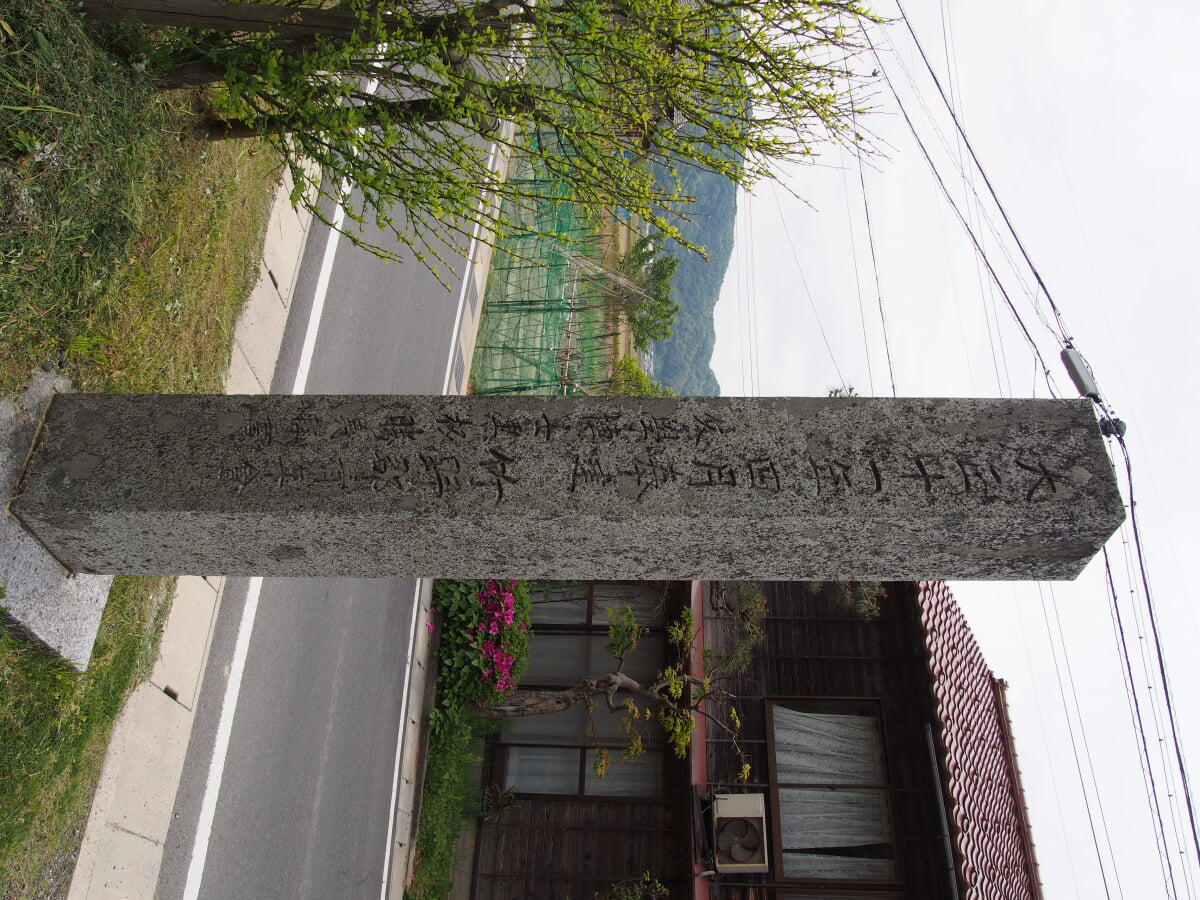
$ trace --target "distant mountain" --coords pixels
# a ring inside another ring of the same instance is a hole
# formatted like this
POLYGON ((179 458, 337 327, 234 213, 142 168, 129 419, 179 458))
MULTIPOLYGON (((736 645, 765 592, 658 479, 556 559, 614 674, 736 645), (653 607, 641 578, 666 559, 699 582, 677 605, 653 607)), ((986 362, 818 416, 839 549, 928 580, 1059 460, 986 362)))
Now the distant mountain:
POLYGON ((673 281, 672 298, 681 306, 671 339, 654 343, 654 378, 680 395, 715 396, 720 394, 720 386, 710 366, 715 340, 713 311, 719 296, 733 246, 736 211, 736 186, 725 177, 690 167, 680 167, 680 176, 684 194, 697 198, 686 210, 687 220, 680 229, 687 240, 706 249, 708 260, 676 246, 673 251, 682 258, 673 281))

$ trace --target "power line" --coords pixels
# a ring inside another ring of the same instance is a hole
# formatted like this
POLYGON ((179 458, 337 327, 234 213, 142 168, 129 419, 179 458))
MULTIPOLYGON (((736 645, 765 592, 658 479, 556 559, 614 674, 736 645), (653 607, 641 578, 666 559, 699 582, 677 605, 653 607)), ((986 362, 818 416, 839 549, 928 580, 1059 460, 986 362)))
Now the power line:
POLYGON ((1016 322, 1039 363, 1052 395, 1054 395, 1053 378, 1040 350, 1021 317, 985 251, 955 202, 916 128, 890 78, 879 54, 868 34, 864 32, 868 45, 874 55, 884 79, 896 100, 899 109, 907 125, 940 189, 956 215, 1004 299, 1016 322))
MULTIPOLYGON (((1064 686, 1062 672, 1059 663, 1058 654, 1055 650, 1051 627, 1041 583, 1038 587, 1043 617, 1050 642, 1052 659, 1055 671, 1057 684, 1077 774, 1086 812, 1086 816, 1106 897, 1112 896, 1108 881, 1095 824, 1094 816, 1083 776, 1083 770, 1080 760, 1080 754, 1066 698, 1067 692, 1064 686)), ((1062 642, 1060 623, 1060 643, 1062 642)), ((1066 656, 1064 644, 1062 652, 1066 656)))
MULTIPOLYGON (((1102 415, 1102 423, 1107 433, 1117 438, 1124 456, 1129 492, 1130 517, 1132 524, 1138 569, 1144 593, 1147 613, 1151 627, 1152 642, 1159 682, 1162 686, 1163 700, 1168 719, 1172 745, 1182 787, 1191 834, 1191 841, 1196 860, 1200 863, 1200 840, 1198 836, 1194 806, 1175 713, 1175 707, 1167 676, 1164 653, 1146 567, 1146 560, 1137 520, 1133 495, 1131 462, 1128 450, 1122 437, 1123 427, 1114 418, 1097 391, 1090 393, 1081 389, 1082 393, 1094 400, 1102 415)), ((1064 347, 1072 349, 1072 340, 1064 319, 1045 282, 1016 231, 1006 210, 981 164, 964 130, 953 106, 946 94, 902 5, 897 1, 903 20, 929 73, 933 80, 960 137, 989 192, 1029 270, 1033 275, 1054 316, 1057 327, 1057 335, 1064 347)), ((1000 291, 1026 337, 1053 393, 1053 385, 1045 362, 1004 287, 1000 282, 990 261, 983 251, 978 239, 952 198, 925 145, 921 139, 898 93, 884 69, 884 76, 895 97, 906 122, 947 200, 951 205, 1000 291)), ((1141 721, 1140 706, 1137 700, 1137 691, 1132 679, 1132 671, 1129 666, 1127 650, 1122 636, 1122 654, 1125 660, 1130 693, 1134 701, 1148 774, 1153 782, 1153 767, 1147 751, 1144 725, 1141 721)), ((1157 802, 1157 790, 1153 790, 1154 805, 1158 820, 1158 827, 1163 839, 1162 850, 1167 848, 1165 829, 1161 819, 1161 808, 1157 802)), ((1052 333, 1056 330, 1045 317, 1038 303, 1034 292, 1034 307, 1039 319, 1052 333)), ((1101 864, 1101 875, 1105 882, 1106 892, 1108 887, 1093 825, 1093 842, 1097 850, 1097 857, 1101 864)), ((1116 602, 1115 589, 1110 587, 1114 600, 1114 612, 1118 619, 1118 627, 1123 636, 1123 627, 1120 623, 1119 606, 1116 602)), ((1168 875, 1172 890, 1175 889, 1173 865, 1168 853, 1168 875)), ((1008 253, 1004 242, 1000 240, 999 245, 1015 273, 1016 267, 1008 253)), ((883 70, 879 54, 867 36, 867 42, 883 70)), ((1088 805, 1089 823, 1091 825, 1091 813, 1085 789, 1084 794, 1085 805, 1088 805)), ((1185 868, 1183 872, 1186 881, 1190 881, 1190 868, 1185 868)), ((1070 729, 1070 718, 1068 714, 1068 726, 1070 729)), ((1111 569, 1109 575, 1111 586, 1111 569)), ((1106 568, 1108 562, 1106 553, 1106 568)), ((1058 664, 1055 657, 1056 669, 1058 664)))
MULTIPOLYGON (((1058 813, 1058 823, 1061 830, 1072 884, 1075 888, 1075 894, 1078 898, 1078 887, 1080 880, 1076 872, 1074 856, 1071 850, 1071 844, 1067 836, 1066 827, 1067 816, 1065 815, 1057 778, 1051 776, 1050 783, 1058 813)), ((1029 638, 1021 608, 1021 603, 1016 603, 1017 621, 1021 633, 1027 669, 1029 673, 1031 683, 1037 683, 1038 679, 1033 666, 1029 638)), ((1054 769, 1054 763, 1049 753, 1050 741, 1046 728, 1046 723, 1039 694, 1034 690, 1032 697, 1037 714, 1043 746, 1047 751, 1047 761, 1052 774, 1054 769)))
POLYGON ((1155 819, 1155 841, 1160 853, 1160 869, 1165 862, 1164 886, 1172 897, 1177 896, 1173 869, 1167 847, 1167 840, 1153 767, 1146 738, 1145 727, 1132 670, 1123 620, 1121 615, 1107 547, 1102 550, 1107 583, 1112 603, 1111 607, 1117 632, 1119 652, 1123 662, 1127 688, 1127 698, 1130 702, 1133 723, 1140 740, 1140 746, 1144 788, 1148 780, 1148 802, 1155 819))
POLYGON ((834 353, 810 290, 793 240, 787 222, 778 193, 776 193, 775 198, 779 210, 782 227, 792 254, 800 280, 811 309, 824 345, 837 375, 839 383, 843 386, 848 386, 834 353))
MULTIPOLYGON (((850 192, 846 174, 846 169, 843 165, 841 172, 847 220, 852 263, 855 279, 856 294, 863 340, 864 356, 867 368, 869 392, 870 397, 875 395, 871 357, 865 313, 864 300, 859 268, 857 249, 857 243, 850 199, 850 192)), ((857 131, 857 126, 854 122, 853 99, 851 98, 852 127, 857 131)))
POLYGON ((1152 598, 1140 533, 1133 489, 1132 464, 1123 435, 1117 434, 1116 439, 1122 451, 1126 469, 1127 486, 1129 497, 1129 513, 1140 576, 1152 633, 1157 666, 1169 720, 1171 736, 1185 800, 1192 841, 1197 863, 1200 864, 1200 836, 1198 832, 1194 807, 1184 755, 1180 743, 1174 703, 1168 679, 1155 606, 1152 598))
MULTIPOLYGON (((856 139, 854 147, 863 202, 869 249, 873 270, 877 299, 891 388, 893 397, 898 396, 893 362, 885 312, 879 264, 867 191, 860 143, 856 139)), ((852 110, 852 124, 854 114, 852 110)))
POLYGON ((978 158, 958 118, 953 106, 950 102, 900 1, 896 0, 902 19, 918 50, 919 54, 935 85, 960 136, 1014 240, 1037 283, 1046 297, 1059 324, 1062 338, 1067 344, 1071 340, 1060 312, 1046 284, 1019 237, 985 170, 978 158))
POLYGON ((750 264, 748 268, 748 287, 747 294, 749 346, 750 396, 761 396, 761 378, 759 336, 757 321, 757 267, 756 263, 757 243, 754 232, 754 217, 748 217, 747 228, 749 235, 749 246, 750 264))
MULTIPOLYGON (((748 332, 744 332, 744 324, 747 318, 746 311, 746 284, 751 277, 752 261, 746 258, 753 253, 752 242, 745 240, 738 243, 740 260, 735 281, 738 323, 738 342, 739 365, 741 377, 741 394, 748 396, 750 392, 747 386, 748 357, 750 338, 748 332)), ((738 223, 745 239, 752 216, 747 208, 747 214, 744 220, 740 215, 738 223)), ((751 196, 747 194, 744 199, 748 207, 751 202, 751 196)))

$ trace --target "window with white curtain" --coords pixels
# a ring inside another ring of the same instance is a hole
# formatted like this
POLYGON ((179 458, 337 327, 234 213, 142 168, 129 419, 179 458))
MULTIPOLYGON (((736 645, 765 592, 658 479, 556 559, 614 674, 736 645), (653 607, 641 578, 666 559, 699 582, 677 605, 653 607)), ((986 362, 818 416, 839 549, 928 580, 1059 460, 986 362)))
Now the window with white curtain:
POLYGON ((857 711, 815 711, 800 704, 772 704, 771 711, 774 748, 774 778, 780 823, 780 852, 784 879, 818 879, 891 880, 897 875, 878 717, 857 711))

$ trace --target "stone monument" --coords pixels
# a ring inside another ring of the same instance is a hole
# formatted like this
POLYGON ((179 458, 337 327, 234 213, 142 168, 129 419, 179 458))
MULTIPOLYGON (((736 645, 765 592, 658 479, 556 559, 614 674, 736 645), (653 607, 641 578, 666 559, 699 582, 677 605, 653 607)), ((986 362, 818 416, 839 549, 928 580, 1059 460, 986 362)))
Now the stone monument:
POLYGON ((66 569, 82 573, 312 575, 557 578, 922 580, 1074 578, 1123 520, 1123 504, 1088 401, 941 399, 558 398, 402 396, 139 396, 71 394, 54 398, 11 511, 66 569))
MULTIPOLYGON (((44 644, 75 668, 86 668, 113 578, 93 574, 70 577, 17 522, 7 517, 0 517, 0 587, 4 592, 0 617, 6 624, 16 623, 26 635, 44 644)), ((56 393, 70 389, 70 383, 62 376, 39 367, 19 395, 11 400, 0 396, 0 497, 12 497, 47 404, 56 393)))

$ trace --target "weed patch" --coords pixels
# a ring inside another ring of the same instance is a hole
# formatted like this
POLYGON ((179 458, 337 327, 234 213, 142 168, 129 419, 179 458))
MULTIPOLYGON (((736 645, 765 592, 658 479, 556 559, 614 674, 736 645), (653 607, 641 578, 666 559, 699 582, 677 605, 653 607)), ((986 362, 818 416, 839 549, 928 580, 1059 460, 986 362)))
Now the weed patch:
POLYGON ((0 30, 0 338, 7 347, 21 347, 26 362, 32 365, 65 349, 77 335, 76 322, 85 318, 103 290, 140 215, 140 197, 130 188, 144 182, 152 158, 144 143, 163 130, 166 120, 162 106, 154 102, 150 84, 97 46, 84 31, 79 15, 65 3, 0 0, 0 17, 9 28, 0 30))
POLYGON ((110 593, 88 670, 80 675, 64 665, 58 657, 22 637, 10 623, 0 625, 0 891, 0 897, 26 897, 43 893, 57 878, 70 878, 73 865, 62 865, 62 858, 75 853, 113 722, 128 691, 150 674, 175 580, 160 578, 117 578, 110 593))
POLYGON ((439 900, 449 896, 457 858, 457 845, 464 822, 472 820, 480 811, 481 794, 480 771, 481 761, 478 738, 491 723, 483 723, 463 715, 445 724, 429 741, 426 772, 423 785, 418 834, 412 881, 406 890, 407 900, 439 900))
MULTIPOLYGON (((236 318, 254 283, 279 162, 255 141, 210 145, 192 137, 192 96, 158 94, 140 72, 106 49, 106 41, 139 38, 114 32, 98 43, 72 5, 58 0, 0 0, 0 392, 11 394, 26 380, 31 367, 48 362, 63 369, 81 391, 220 392, 236 318)), ((173 583, 166 579, 120 578, 114 582, 87 672, 79 675, 6 623, 0 623, 0 899, 64 896, 113 725, 126 695, 151 671, 173 583)))
POLYGON ((0 0, 0 87, 0 392, 13 393, 34 366, 47 362, 62 366, 83 390, 219 392, 237 314, 257 276, 257 261, 279 160, 257 141, 210 144, 193 136, 194 96, 185 92, 157 93, 148 78, 94 39, 73 7, 58 0, 0 0))
POLYGON ((431 900, 448 896, 455 868, 457 843, 463 824, 481 813, 484 798, 480 777, 479 741, 498 726, 495 721, 473 718, 471 712, 511 691, 528 661, 530 590, 527 582, 444 580, 435 583, 434 600, 442 632, 438 650, 436 707, 430 713, 431 728, 419 821, 413 879, 405 895, 413 900, 431 900))

